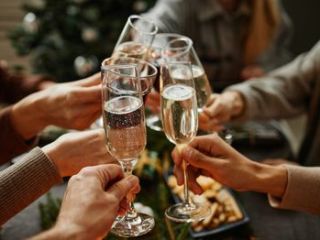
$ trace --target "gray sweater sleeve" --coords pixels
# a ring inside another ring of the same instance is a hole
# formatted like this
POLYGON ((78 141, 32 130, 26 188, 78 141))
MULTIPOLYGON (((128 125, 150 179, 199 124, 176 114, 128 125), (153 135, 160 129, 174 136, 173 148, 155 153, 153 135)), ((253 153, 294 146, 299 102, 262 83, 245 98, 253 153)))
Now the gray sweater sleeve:
POLYGON ((246 105, 242 119, 247 120, 264 120, 274 118, 278 119, 292 117, 298 115, 307 110, 308 105, 309 105, 315 81, 320 80, 320 41, 310 52, 300 55, 292 62, 272 72, 265 77, 248 81, 240 84, 234 85, 226 89, 226 91, 237 91, 242 94, 246 105))
POLYGON ((281 199, 273 197, 269 195, 269 201, 272 206, 278 208, 289 209, 303 211, 316 214, 320 214, 320 167, 308 167, 295 166, 287 165, 288 177, 287 187, 283 196, 281 199))
POLYGON ((146 13, 141 16, 152 19, 158 27, 160 32, 164 32, 173 33, 177 32, 180 33, 184 31, 186 19, 188 15, 189 10, 189 4, 187 0, 158 0, 155 6, 146 13))
POLYGON ((37 147, 28 153, 22 160, 15 164, 0 172, 0 226, 13 216, 50 189, 55 184, 61 182, 61 178, 55 166, 42 151, 41 149, 37 147))

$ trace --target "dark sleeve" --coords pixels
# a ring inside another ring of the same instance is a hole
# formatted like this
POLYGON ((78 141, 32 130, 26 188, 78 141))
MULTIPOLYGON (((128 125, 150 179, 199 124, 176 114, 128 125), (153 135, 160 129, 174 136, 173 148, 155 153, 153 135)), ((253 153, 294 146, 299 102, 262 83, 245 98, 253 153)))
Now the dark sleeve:
POLYGON ((0 226, 47 191, 55 184, 61 182, 62 180, 58 172, 56 167, 40 148, 37 147, 28 153, 22 160, 15 164, 0 172, 0 226))
POLYGON ((14 103, 18 101, 28 95, 39 90, 39 86, 42 82, 50 80, 48 77, 37 75, 30 76, 20 75, 15 75, 10 73, 7 68, 0 64, 0 102, 9 104, 14 103))
POLYGON ((8 107, 0 111, 0 164, 4 163, 8 161, 13 158, 13 157, 25 152, 35 146, 37 142, 36 138, 29 141, 25 141, 21 135, 16 131, 12 124, 10 116, 12 107, 8 107))

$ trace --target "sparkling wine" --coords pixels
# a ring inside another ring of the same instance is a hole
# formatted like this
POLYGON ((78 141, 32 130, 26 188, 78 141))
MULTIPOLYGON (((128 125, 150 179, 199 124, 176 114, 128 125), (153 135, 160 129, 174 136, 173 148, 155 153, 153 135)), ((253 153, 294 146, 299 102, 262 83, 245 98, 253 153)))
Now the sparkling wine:
POLYGON ((172 142, 176 144, 187 143, 196 135, 197 131, 198 124, 197 111, 197 105, 195 95, 195 91, 193 88, 183 84, 170 84, 166 85, 162 92, 161 97, 161 108, 162 120, 164 131, 168 139, 172 142))
POLYGON ((198 66, 194 65, 192 65, 192 70, 196 92, 197 101, 198 111, 201 112, 203 107, 205 106, 209 98, 212 93, 211 87, 208 80, 207 76, 204 71, 203 69, 198 66))
POLYGON ((116 158, 121 161, 129 161, 133 159, 138 157, 141 152, 143 151, 146 144, 146 131, 144 122, 143 107, 142 101, 139 98, 131 96, 119 96, 108 101, 104 103, 104 107, 103 118, 106 130, 107 146, 111 154, 116 158))
MULTIPOLYGON (((198 111, 200 112, 204 106, 205 106, 212 92, 206 75, 204 71, 204 70, 196 65, 192 65, 192 75, 193 75, 197 101, 198 111)), ((180 68, 176 68, 171 71, 171 76, 175 82, 179 83, 180 82, 185 81, 185 78, 183 73, 181 69, 180 68)))
POLYGON ((116 56, 126 57, 130 57, 138 59, 143 59, 146 57, 147 53, 147 48, 143 45, 140 43, 129 41, 128 42, 124 42, 117 46, 115 50, 113 55, 116 56))

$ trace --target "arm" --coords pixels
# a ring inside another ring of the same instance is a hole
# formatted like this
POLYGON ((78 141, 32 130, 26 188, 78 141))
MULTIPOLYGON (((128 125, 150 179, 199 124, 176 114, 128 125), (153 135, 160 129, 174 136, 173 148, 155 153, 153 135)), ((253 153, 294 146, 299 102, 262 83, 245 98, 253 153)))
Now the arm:
POLYGON ((175 32, 180 33, 184 31, 185 27, 185 20, 188 14, 188 5, 187 1, 181 0, 159 0, 154 7, 144 14, 142 16, 153 20, 158 27, 160 32, 175 32))
POLYGON ((210 176, 223 184, 240 191, 255 191, 269 194, 269 199, 270 203, 273 207, 303 211, 320 214, 320 202, 318 200, 320 196, 320 167, 304 167, 288 165, 282 165, 272 166, 252 161, 247 158, 238 152, 226 143, 215 134, 211 135, 197 137, 190 145, 182 149, 180 154, 176 148, 173 153, 173 158, 175 162, 175 173, 179 184, 183 183, 182 171, 181 166, 182 159, 186 161, 192 166, 187 169, 193 173, 189 174, 190 178, 190 188, 197 193, 201 193, 201 188, 196 182, 196 177, 200 174, 210 176))
POLYGON ((28 153, 21 161, 0 172, 0 225, 6 222, 6 221, 50 189, 55 184, 61 181, 61 178, 57 169, 55 166, 39 148, 36 148, 28 153))
POLYGON ((69 133, 64 135, 52 143, 42 148, 36 148, 27 154, 17 163, 0 172, 0 225, 6 221, 50 189, 56 183, 60 182, 62 177, 71 176, 78 173, 83 167, 116 162, 108 153, 105 143, 105 137, 103 129, 89 131, 69 133))
POLYGON ((52 80, 47 77, 38 75, 28 76, 15 74, 11 74, 8 69, 6 62, 0 60, 0 83, 1 87, 0 90, 0 102, 10 103, 14 103, 18 101, 24 97, 34 92, 38 91, 42 89, 46 86, 53 84, 52 80))
POLYGON ((100 78, 97 74, 82 80, 64 84, 58 84, 45 90, 33 94, 23 99, 11 107, 0 112, 0 126, 2 130, 0 134, 0 163, 4 163, 13 157, 29 149, 35 145, 37 134, 44 128, 49 125, 56 125, 62 127, 82 130, 89 127, 92 122, 100 115, 101 109, 101 91, 99 86, 100 78))
POLYGON ((240 93, 244 101, 245 108, 242 115, 242 119, 251 119, 256 120, 276 118, 286 118, 295 116, 302 113, 307 110, 308 105, 310 101, 315 81, 319 78, 320 74, 319 61, 320 63, 320 43, 318 43, 309 53, 299 56, 292 62, 272 72, 266 77, 246 82, 247 83, 239 84, 230 87, 225 91, 232 91, 240 93))
POLYGON ((282 198, 276 198, 270 195, 269 196, 269 201, 272 206, 277 208, 290 209, 298 210, 316 214, 320 214, 320 205, 318 199, 320 199, 320 167, 302 167, 298 166, 286 165, 287 170, 288 174, 288 183, 282 198))
POLYGON ((13 125, 11 118, 12 108, 8 107, 0 111, 0 127, 1 131, 0 138, 0 164, 2 164, 13 158, 15 156, 24 152, 25 152, 35 146, 37 142, 37 138, 30 137, 29 141, 20 134, 13 125))
POLYGON ((129 208, 127 197, 128 192, 134 195, 140 190, 138 178, 134 176, 124 177, 121 167, 114 165, 102 165, 83 169, 75 176, 71 178, 68 184, 57 221, 56 225, 51 229, 32 238, 33 240, 50 239, 102 239, 107 235, 117 215, 122 214, 129 208))

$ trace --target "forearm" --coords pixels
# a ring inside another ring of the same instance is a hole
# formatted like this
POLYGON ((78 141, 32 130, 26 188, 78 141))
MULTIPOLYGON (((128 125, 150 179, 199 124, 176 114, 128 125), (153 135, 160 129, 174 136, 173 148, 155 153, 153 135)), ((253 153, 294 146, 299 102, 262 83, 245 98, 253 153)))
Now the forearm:
POLYGON ((0 225, 1 225, 32 202, 50 189, 52 185, 57 183, 62 180, 56 168, 56 167, 38 147, 30 152, 19 162, 0 172, 0 225))
POLYGON ((11 116, 11 121, 13 126, 20 135, 26 140, 28 140, 36 136, 46 125, 43 114, 39 107, 42 103, 44 99, 41 99, 41 93, 35 93, 23 99, 16 104, 12 107, 11 116))
POLYGON ((37 139, 36 138, 30 141, 26 141, 26 140, 16 129, 13 125, 11 118, 12 108, 13 107, 9 107, 4 109, 0 112, 0 127, 1 131, 0 136, 0 164, 4 163, 10 160, 14 157, 22 153, 27 151, 36 145, 37 141, 37 139))
POLYGON ((317 66, 317 62, 320 58, 320 44, 318 44, 308 54, 304 54, 295 59, 294 61, 272 72, 267 76, 231 86, 225 91, 237 91, 241 93, 245 101, 246 106, 243 116, 242 114, 243 119, 260 120, 264 120, 274 118, 285 118, 297 116, 307 110, 308 100, 312 94, 315 82, 319 75, 320 70, 317 66))

